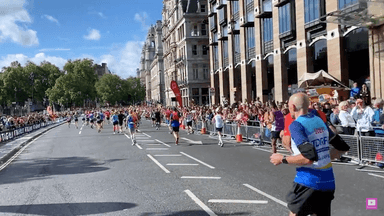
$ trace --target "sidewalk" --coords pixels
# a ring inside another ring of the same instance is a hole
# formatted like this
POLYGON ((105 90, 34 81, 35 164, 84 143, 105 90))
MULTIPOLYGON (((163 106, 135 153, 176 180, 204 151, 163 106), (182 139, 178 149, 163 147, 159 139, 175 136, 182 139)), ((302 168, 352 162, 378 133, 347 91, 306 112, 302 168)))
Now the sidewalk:
POLYGON ((0 164, 4 163, 10 158, 14 155, 23 147, 37 137, 46 132, 65 123, 65 121, 60 121, 53 124, 35 131, 29 134, 27 134, 21 137, 9 142, 6 144, 0 147, 0 164))

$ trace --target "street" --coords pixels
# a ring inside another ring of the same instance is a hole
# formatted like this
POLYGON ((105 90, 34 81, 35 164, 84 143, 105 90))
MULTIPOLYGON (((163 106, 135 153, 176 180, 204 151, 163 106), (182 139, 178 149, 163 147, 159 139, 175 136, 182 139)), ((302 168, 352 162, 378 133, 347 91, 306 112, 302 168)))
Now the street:
MULTIPOLYGON (((285 198, 295 176, 295 167, 283 164, 276 167, 269 162, 270 150, 267 146, 255 147, 245 143, 239 143, 226 139, 224 148, 220 148, 215 137, 207 135, 188 134, 182 129, 179 146, 175 146, 173 137, 168 132, 168 127, 162 126, 159 131, 154 129, 148 121, 143 120, 137 138, 138 146, 132 146, 129 138, 123 134, 113 134, 112 125, 106 125, 101 134, 87 126, 76 129, 72 123, 71 128, 66 125, 62 125, 47 132, 33 142, 6 168, 0 172, 0 215, 131 215, 135 216, 170 215, 249 215, 272 216, 288 215, 285 198)), ((384 215, 384 175, 379 173, 372 175, 354 170, 359 166, 335 164, 333 164, 337 187, 332 207, 332 215, 337 216, 355 215, 370 216, 384 215), (378 210, 366 210, 366 198, 378 198, 378 210)), ((280 149, 280 153, 288 153, 280 149)))

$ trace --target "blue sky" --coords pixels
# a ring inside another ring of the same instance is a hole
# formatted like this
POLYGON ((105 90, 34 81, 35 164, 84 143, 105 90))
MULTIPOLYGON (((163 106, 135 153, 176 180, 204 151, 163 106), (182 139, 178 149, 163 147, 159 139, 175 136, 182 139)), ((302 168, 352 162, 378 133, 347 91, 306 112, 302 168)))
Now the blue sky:
POLYGON ((9 66, 12 61, 19 61, 23 66, 28 60, 38 64, 46 60, 62 68, 68 59, 93 58, 97 64, 107 63, 110 70, 124 78, 136 75, 136 69, 139 65, 141 49, 150 25, 155 24, 157 20, 161 20, 162 0, 39 0, 0 0, 0 67, 9 66))

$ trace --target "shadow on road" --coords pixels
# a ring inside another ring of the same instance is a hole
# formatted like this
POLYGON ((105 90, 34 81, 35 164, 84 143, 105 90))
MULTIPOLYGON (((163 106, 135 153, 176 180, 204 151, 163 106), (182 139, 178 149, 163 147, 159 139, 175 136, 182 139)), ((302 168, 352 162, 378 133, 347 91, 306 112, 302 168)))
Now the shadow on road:
MULTIPOLYGON (((190 210, 192 211, 183 211, 175 212, 157 213, 144 213, 139 216, 207 216, 208 214, 204 211, 196 211, 190 210)), ((237 213, 219 214, 217 215, 220 216, 226 216, 231 215, 235 216, 242 215, 251 215, 251 213, 247 212, 235 212, 237 213)))
MULTIPOLYGON (((120 211, 138 206, 132 203, 112 202, 102 202, 98 203, 94 202, 95 203, 72 203, 50 204, 42 204, 22 205, 18 205, 0 206, 0 213, 30 214, 37 215, 53 215, 57 216, 62 215, 81 215, 100 214, 118 211, 120 211)), ((130 215, 128 210, 126 215, 130 215)))
POLYGON ((48 178, 55 175, 63 175, 80 174, 98 172, 108 170, 109 168, 104 166, 112 162, 123 160, 124 159, 116 159, 104 161, 98 161, 90 158, 84 157, 65 157, 63 158, 55 158, 32 160, 19 160, 11 165, 4 171, 0 173, 0 184, 18 183, 27 181, 38 180, 48 178))

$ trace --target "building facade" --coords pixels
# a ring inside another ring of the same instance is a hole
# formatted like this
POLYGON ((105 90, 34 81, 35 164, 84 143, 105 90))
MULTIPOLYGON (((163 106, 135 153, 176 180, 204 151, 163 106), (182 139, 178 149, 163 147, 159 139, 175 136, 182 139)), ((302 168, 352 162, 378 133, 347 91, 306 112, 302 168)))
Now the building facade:
POLYGON ((99 80, 104 74, 111 74, 111 73, 108 68, 107 65, 107 63, 102 63, 102 65, 100 65, 96 64, 95 67, 95 72, 98 76, 99 80))
POLYGON ((372 96, 380 97, 384 96, 383 81, 380 75, 383 68, 380 63, 384 61, 383 50, 379 48, 382 43, 383 27, 367 28, 365 24, 335 22, 331 22, 328 17, 345 14, 358 14, 367 9, 367 1, 354 0, 223 0, 209 0, 208 8, 210 45, 210 77, 211 85, 216 87, 216 94, 212 97, 212 101, 217 104, 227 99, 232 103, 240 101, 249 101, 258 98, 264 101, 271 99, 278 101, 286 101, 296 88, 300 77, 307 72, 316 72, 323 70, 332 75, 348 86, 353 82, 372 84, 372 96))
POLYGON ((210 85, 209 74, 209 46, 208 23, 207 19, 208 11, 208 4, 206 0, 163 0, 162 23, 163 48, 164 56, 165 94, 167 106, 176 106, 175 96, 170 87, 171 80, 177 81, 182 96, 183 106, 188 106, 192 103, 200 105, 209 104, 209 97, 208 90, 210 85))

